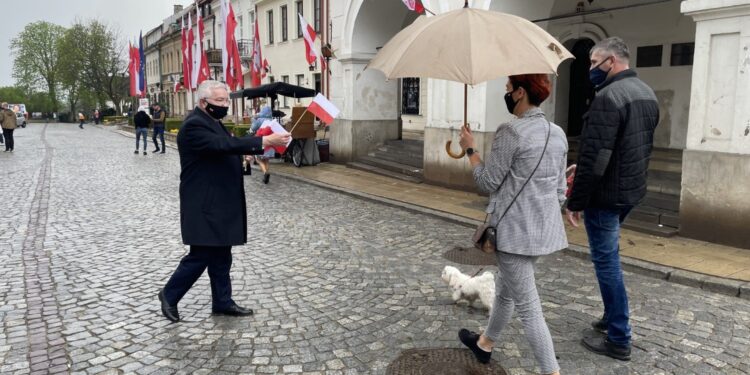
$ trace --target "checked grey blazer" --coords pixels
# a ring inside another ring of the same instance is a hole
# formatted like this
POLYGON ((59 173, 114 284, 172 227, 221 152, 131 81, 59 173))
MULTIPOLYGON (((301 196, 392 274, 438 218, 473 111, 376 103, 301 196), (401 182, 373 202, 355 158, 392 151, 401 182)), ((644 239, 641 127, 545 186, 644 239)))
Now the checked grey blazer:
POLYGON ((560 208, 565 200, 566 182, 565 173, 568 147, 566 135, 558 125, 551 124, 549 144, 539 167, 527 185, 510 208, 504 218, 498 223, 501 216, 525 182, 539 161, 546 140, 548 123, 543 112, 538 108, 533 108, 524 113, 521 117, 499 127, 495 135, 491 150, 485 162, 475 167, 473 171, 473 177, 479 189, 491 196, 486 212, 490 215, 490 224, 497 227, 497 250, 504 252, 529 256, 545 255, 566 248, 568 244, 560 208))

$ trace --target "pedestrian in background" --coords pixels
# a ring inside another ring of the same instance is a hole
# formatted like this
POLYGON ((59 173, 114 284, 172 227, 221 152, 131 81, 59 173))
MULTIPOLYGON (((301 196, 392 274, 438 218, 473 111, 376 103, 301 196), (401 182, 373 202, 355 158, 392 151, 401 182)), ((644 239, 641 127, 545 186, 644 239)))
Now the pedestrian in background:
POLYGON ((528 74, 509 77, 504 98, 507 110, 518 118, 497 129, 486 163, 482 161, 471 131, 463 126, 460 143, 468 158, 477 188, 490 196, 488 209, 489 224, 496 228, 496 255, 498 266, 495 289, 495 298, 486 330, 481 334, 462 329, 459 333, 460 341, 470 349, 481 363, 489 363, 494 345, 502 340, 502 335, 512 317, 514 310, 519 314, 526 337, 542 374, 559 374, 560 367, 557 361, 550 332, 543 315, 541 301, 536 287, 534 264, 541 257, 569 247, 560 209, 565 201, 566 181, 565 175, 568 145, 566 135, 560 127, 549 122, 539 106, 550 94, 551 84, 546 74, 528 74))
POLYGON ((83 125, 85 120, 85 115, 81 112, 78 113, 79 124, 79 128, 82 129, 83 129, 83 125))
POLYGON ((253 314, 253 309, 239 307, 232 298, 230 272, 232 261, 231 247, 247 243, 247 217, 245 191, 241 168, 241 155, 261 154, 266 147, 286 145, 290 139, 290 135, 273 134, 265 137, 233 137, 220 121, 227 114, 230 101, 227 85, 219 81, 207 80, 199 85, 196 94, 197 100, 196 107, 183 123, 177 137, 181 168, 179 189, 181 230, 183 243, 190 246, 190 252, 182 258, 177 268, 158 295, 161 305, 162 314, 172 322, 180 321, 177 304, 207 268, 210 280, 213 313, 234 316, 247 316, 253 314))
POLYGON ((148 128, 151 122, 151 118, 147 111, 147 107, 141 106, 138 110, 134 117, 134 122, 136 133, 136 143, 135 154, 138 154, 139 142, 142 137, 143 143, 143 155, 147 155, 148 128))
POLYGON ((4 102, 0 104, 0 125, 2 128, 3 138, 5 138, 5 152, 12 152, 14 149, 14 138, 13 133, 17 126, 16 114, 8 108, 8 103, 4 102))
POLYGON ((153 107, 154 110, 153 115, 153 142, 155 146, 154 154, 159 152, 164 154, 166 150, 165 143, 165 138, 164 134, 165 128, 166 113, 161 107, 159 103, 156 103, 153 107), (161 150, 157 141, 157 137, 160 137, 161 143, 161 150))
POLYGON ((601 319, 592 323, 594 330, 601 334, 587 335, 582 340, 582 345, 592 352, 621 360, 630 360, 631 350, 631 327, 629 323, 629 305, 619 255, 619 237, 621 225, 634 206, 644 199, 647 188, 647 171, 653 144, 653 134, 659 119, 659 106, 653 90, 637 77, 636 73, 629 68, 629 50, 623 39, 612 37, 597 43, 591 50, 590 80, 595 86, 596 94, 586 115, 580 139, 580 148, 573 186, 567 204, 566 215, 572 226, 577 227, 583 211, 584 223, 588 236, 591 254, 604 306, 604 312, 601 319))
MULTIPOLYGON (((255 156, 255 160, 256 160, 263 173, 263 183, 267 185, 270 180, 270 162, 269 160, 275 156, 275 150, 272 148, 262 154, 255 156)), ((256 134, 265 121, 272 120, 272 108, 268 105, 263 105, 259 113, 255 117, 250 129, 253 134, 256 134)))

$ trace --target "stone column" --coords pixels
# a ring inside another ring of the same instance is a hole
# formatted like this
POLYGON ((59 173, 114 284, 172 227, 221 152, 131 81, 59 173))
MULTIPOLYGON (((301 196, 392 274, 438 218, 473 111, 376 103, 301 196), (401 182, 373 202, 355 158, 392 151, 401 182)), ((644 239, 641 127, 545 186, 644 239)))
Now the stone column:
POLYGON ((750 0, 686 0, 681 3, 681 11, 696 21, 696 31, 691 98, 687 142, 683 157, 682 192, 680 209, 681 223, 680 233, 685 236, 750 249, 750 144, 750 0))

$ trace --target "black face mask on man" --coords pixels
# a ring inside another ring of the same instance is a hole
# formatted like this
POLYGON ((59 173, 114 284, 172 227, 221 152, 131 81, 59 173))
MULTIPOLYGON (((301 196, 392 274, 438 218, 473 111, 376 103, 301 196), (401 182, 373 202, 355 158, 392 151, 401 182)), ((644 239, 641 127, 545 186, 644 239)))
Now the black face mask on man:
POLYGON ((518 101, 514 101, 512 96, 513 92, 515 92, 517 88, 515 88, 510 92, 506 93, 504 96, 505 103, 508 111, 510 114, 514 114, 514 110, 520 100, 518 101))
POLYGON ((213 104, 207 101, 206 100, 207 107, 206 105, 206 110, 210 116, 214 118, 215 119, 220 120, 226 116, 228 112, 229 107, 219 106, 213 104))

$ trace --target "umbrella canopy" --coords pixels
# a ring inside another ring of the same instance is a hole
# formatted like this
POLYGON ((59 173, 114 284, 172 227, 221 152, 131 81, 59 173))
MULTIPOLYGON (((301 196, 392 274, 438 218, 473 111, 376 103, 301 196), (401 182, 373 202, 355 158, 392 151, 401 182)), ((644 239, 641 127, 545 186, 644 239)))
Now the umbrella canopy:
POLYGON ((388 78, 423 77, 450 80, 472 85, 505 76, 538 73, 555 73, 561 61, 574 57, 557 40, 540 27, 523 18, 504 13, 468 8, 464 8, 432 17, 421 16, 416 21, 393 37, 377 54, 366 68, 381 70, 388 78))
POLYGON ((290 97, 299 98, 315 97, 317 93, 315 90, 282 82, 277 82, 237 91, 231 93, 229 97, 233 99, 244 98, 242 97, 251 99, 255 98, 270 97, 275 98, 279 95, 290 97))

